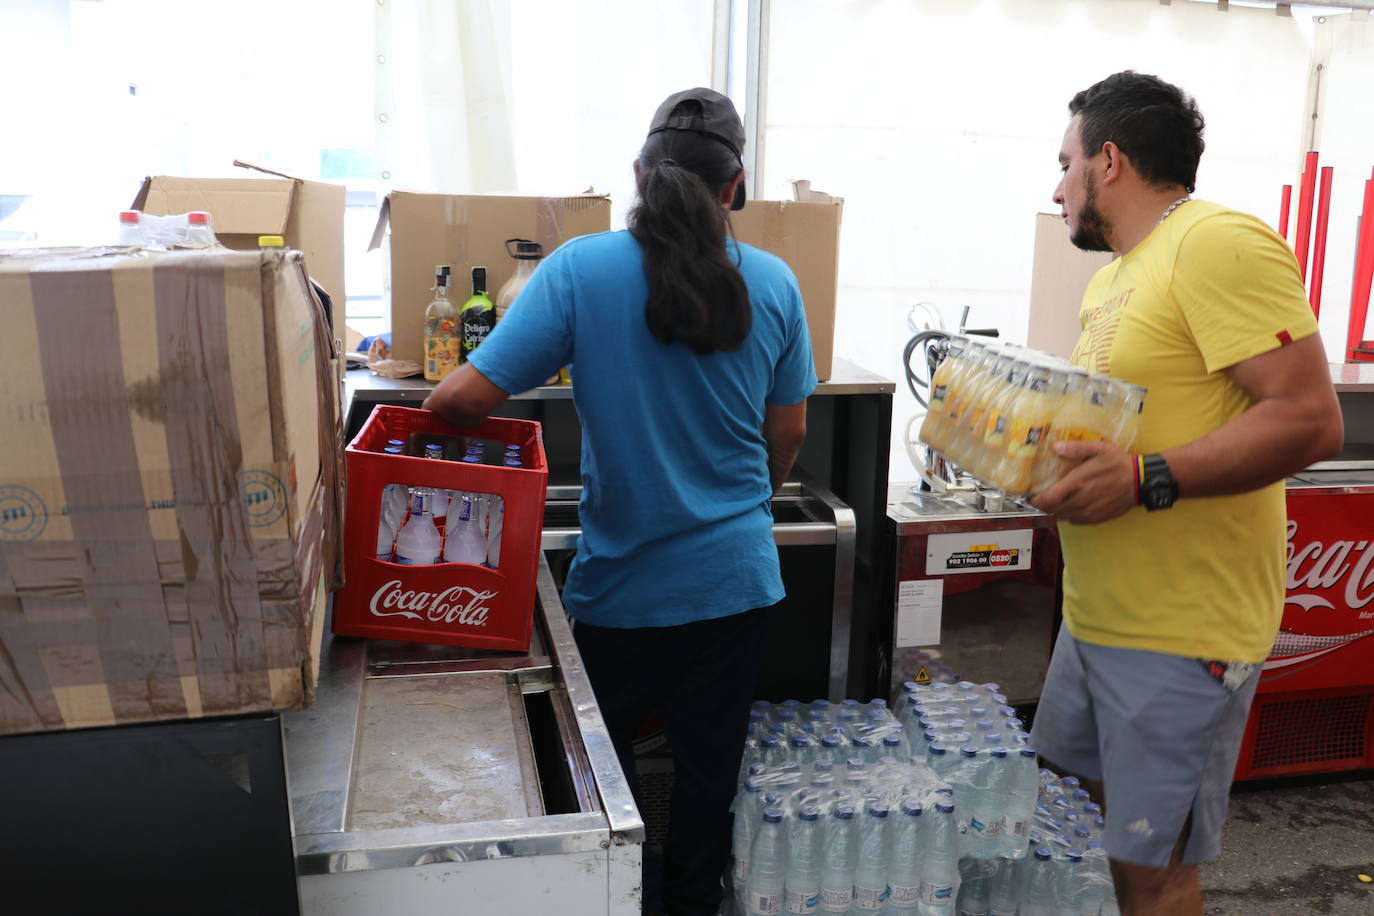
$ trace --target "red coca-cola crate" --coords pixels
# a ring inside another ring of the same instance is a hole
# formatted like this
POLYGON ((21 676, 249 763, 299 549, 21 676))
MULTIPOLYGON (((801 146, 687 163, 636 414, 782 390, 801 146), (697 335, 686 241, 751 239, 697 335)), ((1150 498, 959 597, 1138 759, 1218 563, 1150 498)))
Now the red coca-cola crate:
POLYGON ((493 418, 473 427, 456 428, 431 411, 378 405, 346 451, 348 484, 345 523, 346 585, 334 595, 332 631, 337 634, 514 651, 527 651, 530 639, 548 469, 538 422, 493 418), (376 557, 383 487, 391 483, 500 495, 505 507, 497 568, 455 562, 423 566, 400 564, 376 557), (479 438, 521 446, 523 467, 510 467, 389 454, 383 450, 389 440, 413 441, 417 437, 479 438))
POLYGON ((1238 760, 1236 778, 1244 780, 1374 767, 1374 486, 1346 482, 1288 487, 1287 591, 1280 631, 1263 669, 1238 760))

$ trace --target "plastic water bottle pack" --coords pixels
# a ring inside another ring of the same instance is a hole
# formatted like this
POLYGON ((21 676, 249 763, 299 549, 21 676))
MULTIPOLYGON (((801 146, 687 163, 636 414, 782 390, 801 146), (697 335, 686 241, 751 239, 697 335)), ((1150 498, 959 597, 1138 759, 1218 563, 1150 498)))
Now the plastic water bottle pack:
POLYGON ((751 713, 737 786, 742 785, 750 765, 756 763, 774 767, 789 761, 805 766, 821 756, 837 762, 856 757, 874 765, 887 756, 904 762, 909 758, 912 748, 905 731, 882 698, 876 698, 865 703, 850 698, 840 703, 818 700, 805 704, 797 700, 788 700, 776 705, 764 700, 756 701, 751 713))
POLYGON ((838 763, 823 755, 805 765, 791 761, 775 766, 753 763, 732 808, 735 814, 731 897, 724 912, 745 916, 784 914, 886 914, 905 916, 953 916, 959 885, 960 826, 953 792, 923 761, 885 757, 873 763, 855 756, 838 763))

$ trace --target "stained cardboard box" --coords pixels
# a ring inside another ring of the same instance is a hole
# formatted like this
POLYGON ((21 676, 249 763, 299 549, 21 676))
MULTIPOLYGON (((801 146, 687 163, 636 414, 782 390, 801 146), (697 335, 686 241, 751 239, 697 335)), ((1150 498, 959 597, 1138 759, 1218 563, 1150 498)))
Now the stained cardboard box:
POLYGON ((783 259, 796 275, 805 307, 818 380, 828 380, 832 375, 834 330, 837 296, 839 245, 843 200, 798 188, 803 199, 796 201, 749 200, 743 209, 729 214, 736 239, 772 253, 783 259))
POLYGON ((384 246, 387 256, 386 285, 391 307, 392 357, 422 362, 424 310, 431 300, 435 265, 446 264, 452 266, 451 296, 460 306, 470 293, 470 271, 473 266, 486 266, 488 288, 493 299, 517 265, 504 246, 507 239, 520 238, 538 241, 547 255, 569 238, 609 230, 610 200, 604 195, 588 194, 563 198, 440 194, 394 191, 383 202, 369 250, 384 246))
POLYGON ((235 165, 271 178, 198 178, 159 176, 146 178, 131 207, 153 215, 182 214, 196 209, 210 212, 215 233, 224 246, 238 250, 255 250, 261 235, 281 235, 286 245, 303 252, 310 275, 330 296, 334 337, 344 338, 346 300, 344 246, 345 186, 301 179, 236 160, 235 165))
POLYGON ((0 734, 64 729, 281 710, 309 703, 316 678, 326 590, 340 583, 339 414, 323 308, 310 289, 299 252, 214 250, 111 255, 104 248, 0 257, 0 429, 0 660, 0 734))

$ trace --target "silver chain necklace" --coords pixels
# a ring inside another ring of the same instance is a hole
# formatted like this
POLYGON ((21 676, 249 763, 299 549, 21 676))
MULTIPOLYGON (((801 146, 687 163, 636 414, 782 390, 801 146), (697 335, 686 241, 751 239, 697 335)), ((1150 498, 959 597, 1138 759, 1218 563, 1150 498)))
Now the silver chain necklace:
POLYGON ((1186 195, 1176 200, 1167 207, 1158 221, 1157 226, 1162 224, 1167 217, 1179 206, 1183 203, 1191 199, 1190 195, 1186 195))

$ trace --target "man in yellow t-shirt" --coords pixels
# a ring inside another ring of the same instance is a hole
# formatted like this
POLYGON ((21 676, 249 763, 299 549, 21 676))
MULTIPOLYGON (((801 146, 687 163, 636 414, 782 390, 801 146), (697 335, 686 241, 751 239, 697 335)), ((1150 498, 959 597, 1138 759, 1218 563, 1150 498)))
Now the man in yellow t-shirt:
POLYGON ((1033 497, 1034 504, 1058 517, 1063 542, 1065 628, 1060 632, 1031 739, 1046 760, 1099 784, 1106 811, 1105 844, 1123 913, 1202 914, 1197 864, 1218 854, 1230 781, 1258 674, 1278 629, 1285 591, 1285 476, 1339 451, 1344 431, 1325 356, 1292 251, 1256 218, 1190 198, 1203 145, 1203 120, 1191 97, 1155 77, 1125 70, 1074 96, 1059 158, 1063 177, 1055 193, 1076 246, 1119 255, 1093 278, 1083 298, 1074 363, 1148 388, 1135 455, 1103 442, 1061 443, 1058 454, 1081 462, 1058 483, 1033 497))

